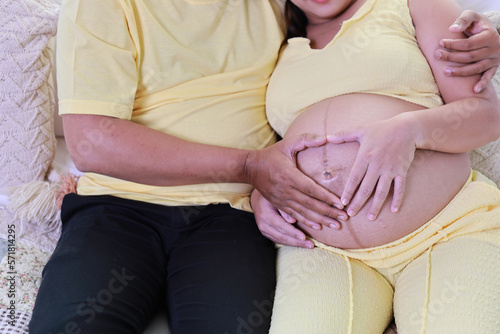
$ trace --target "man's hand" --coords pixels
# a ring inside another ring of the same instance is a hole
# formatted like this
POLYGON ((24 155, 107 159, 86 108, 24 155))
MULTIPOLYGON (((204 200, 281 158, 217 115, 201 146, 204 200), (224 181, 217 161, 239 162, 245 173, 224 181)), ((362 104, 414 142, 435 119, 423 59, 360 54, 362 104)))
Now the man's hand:
POLYGON ((450 31, 464 33, 470 38, 464 39, 443 39, 441 42, 441 48, 436 51, 436 58, 448 61, 464 64, 465 65, 460 67, 454 66, 448 66, 444 68, 444 72, 448 75, 453 76, 468 76, 478 74, 483 74, 480 80, 474 87, 475 93, 480 93, 492 79, 500 62, 500 37, 498 32, 486 16, 466 9, 450 28, 450 31))
POLYGON ((277 209, 256 190, 254 190, 251 197, 252 206, 257 224, 259 229, 263 235, 272 241, 279 244, 290 246, 314 249, 314 244, 311 240, 307 239, 305 234, 300 230, 293 226, 294 221, 296 220, 288 218, 288 221, 284 219, 277 209))
POLYGON ((336 217, 348 219, 346 213, 341 210, 343 207, 339 198, 302 173, 297 167, 296 160, 297 153, 309 147, 318 147, 326 144, 326 137, 321 138, 308 135, 303 135, 292 138, 284 139, 272 146, 262 150, 252 151, 248 156, 245 167, 248 183, 252 184, 273 206, 279 209, 297 221, 303 223, 307 226, 318 230, 325 226, 335 228, 340 228, 336 217))

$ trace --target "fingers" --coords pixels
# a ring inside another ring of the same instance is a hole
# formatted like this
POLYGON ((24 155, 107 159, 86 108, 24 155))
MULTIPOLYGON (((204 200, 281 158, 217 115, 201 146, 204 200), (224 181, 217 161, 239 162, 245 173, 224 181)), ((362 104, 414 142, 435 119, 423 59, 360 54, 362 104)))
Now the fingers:
MULTIPOLYGON (((470 37, 466 39, 442 39, 439 46, 445 50, 440 49, 440 51, 446 52, 446 50, 451 50, 455 52, 461 51, 462 52, 466 52, 483 49, 489 47, 491 44, 491 36, 489 36, 489 32, 486 30, 477 35, 470 37)), ((455 61, 455 58, 450 58, 449 61, 455 61)), ((479 57, 475 60, 480 59, 479 57)))
POLYGON ((479 85, 483 90, 491 80, 496 72, 497 68, 496 64, 496 60, 491 60, 489 59, 459 67, 451 66, 445 66, 444 71, 445 75, 449 76, 458 77, 468 76, 480 74, 482 75, 481 80, 476 84, 475 92, 477 93, 481 92, 476 89, 479 85))
POLYGON ((371 198, 372 202, 367 214, 367 218, 372 221, 376 219, 388 197, 393 183, 394 187, 393 197, 391 205, 391 211, 398 212, 404 197, 406 179, 405 175, 396 175, 392 172, 388 173, 380 173, 380 168, 370 168, 366 165, 359 169, 353 168, 350 175, 344 191, 345 193, 342 198, 344 205, 348 204, 347 213, 351 218, 357 214, 371 198), (347 199, 354 194, 352 200, 347 204, 347 199))
POLYGON ((312 241, 307 239, 304 233, 286 221, 272 205, 258 191, 254 190, 251 197, 252 207, 254 210, 256 222, 262 234, 273 242, 285 245, 299 247, 310 248, 314 248, 314 245, 312 241))
POLYGON ((259 228, 264 236, 276 243, 284 245, 291 246, 307 248, 314 248, 314 245, 312 241, 306 238, 306 235, 300 230, 293 225, 285 221, 278 213, 274 215, 268 215, 266 221, 259 224, 259 228))
POLYGON ((382 177, 377 184, 377 187, 374 195, 372 204, 368 212, 367 217, 370 220, 375 220, 378 216, 380 212, 382 207, 386 200, 390 191, 393 180, 389 177, 382 177))
POLYGON ((469 28, 473 23, 480 20, 481 16, 477 13, 471 10, 465 10, 455 21, 450 27, 450 31, 455 32, 465 32, 465 30, 469 28))
MULTIPOLYGON (((345 185, 343 193, 341 197, 341 201, 344 206, 348 205, 351 201, 356 191, 363 180, 365 176, 368 166, 368 162, 361 162, 359 158, 357 157, 351 169, 346 185, 345 185)), ((347 213, 351 216, 351 214, 347 213)))
POLYGON ((323 225, 330 228, 340 229, 340 224, 337 219, 343 220, 347 220, 347 214, 342 210, 343 206, 340 201, 340 198, 318 184, 295 168, 287 171, 287 174, 281 176, 279 182, 273 181, 282 185, 266 196, 273 205, 287 214, 287 221, 291 219, 303 223, 307 226, 320 231, 323 225))
MULTIPOLYGON (((330 212, 331 206, 341 209, 343 208, 340 198, 321 186, 305 175, 297 169, 291 170, 290 171, 288 184, 293 184, 295 189, 307 197, 302 196, 302 200, 298 202, 303 204, 303 208, 295 211, 305 211, 301 216, 310 217, 310 209, 322 211, 315 211, 326 216, 328 212, 330 212)), ((298 152, 306 148, 323 146, 327 141, 326 137, 318 137, 308 134, 304 134, 294 138, 287 139, 288 142, 286 150, 290 159, 295 162, 297 153, 298 152)))
POLYGON ((498 68, 497 67, 493 67, 483 73, 480 80, 474 87, 474 92, 479 94, 483 91, 488 84, 493 78, 498 68))
POLYGON ((296 169, 297 170, 290 170, 287 176, 290 179, 285 184, 290 186, 287 190, 277 194, 270 199, 272 203, 288 214, 295 220, 302 223, 311 228, 319 230, 324 226, 330 228, 339 229, 340 227, 338 220, 344 221, 348 219, 347 213, 342 210, 343 206, 339 197, 329 191, 296 169))
MULTIPOLYGON (((319 224, 336 225, 335 218, 341 214, 338 208, 343 208, 340 198, 323 187, 301 172, 296 166, 296 152, 307 147, 325 145, 326 137, 318 139, 309 135, 303 135, 293 138, 289 138, 263 150, 254 152, 252 156, 247 159, 246 168, 251 183, 276 207, 281 209, 298 221, 311 224, 311 221, 319 221, 319 224)), ((315 224, 316 228, 320 230, 321 226, 315 224)))
POLYGON ((359 141, 360 137, 360 134, 355 130, 350 130, 352 131, 344 132, 340 132, 334 135, 328 135, 327 138, 327 142, 329 143, 336 144, 340 144, 344 143, 349 142, 359 141))
POLYGON ((463 13, 450 28, 450 31, 457 32, 463 32, 471 37, 464 39, 443 39, 440 43, 442 49, 435 51, 435 57, 442 60, 466 65, 461 67, 459 66, 448 66, 444 68, 444 73, 449 76, 468 76, 481 74, 483 78, 474 86, 474 90, 477 94, 484 89, 496 70, 490 70, 500 65, 500 42, 498 33, 486 16, 477 13, 473 11, 468 10, 463 13))
MULTIPOLYGON (((339 197, 332 193, 298 171, 296 177, 297 182, 295 188, 298 192, 297 197, 297 202, 302 204, 303 208, 306 213, 310 209, 325 216, 334 217, 337 216, 330 216, 331 213, 340 212, 333 209, 342 209, 343 205, 339 197), (299 178, 303 178, 301 183, 299 178)), ((295 211, 301 211, 300 209, 295 211)))
POLYGON ((463 20, 464 24, 470 24, 469 31, 472 36, 465 39, 442 39, 441 44, 442 49, 435 51, 435 57, 442 60, 462 64, 467 64, 467 66, 459 67, 448 66, 445 70, 445 74, 452 76, 468 76, 482 73, 500 64, 500 43, 498 33, 487 19, 481 15, 473 12, 467 12, 466 19, 463 20))
POLYGON ((491 62, 487 60, 482 61, 463 66, 459 67, 455 66, 448 66, 444 67, 444 73, 448 76, 456 76, 454 77, 463 76, 468 76, 480 74, 492 67, 488 67, 491 62))
POLYGON ((293 224, 297 222, 296 219, 295 219, 283 211, 279 209, 278 210, 278 211, 282 217, 287 223, 292 224, 293 224))
POLYGON ((292 225, 287 223, 283 220, 279 221, 277 218, 268 228, 261 230, 262 234, 267 238, 278 244, 289 246, 299 247, 312 249, 314 248, 314 244, 311 240, 307 239, 304 233, 292 225))
POLYGON ((391 205, 391 211, 397 213, 395 212, 399 212, 403 199, 406 187, 406 177, 398 176, 397 175, 394 179, 394 186, 393 199, 391 205))
POLYGON ((352 201, 351 201, 347 210, 348 215, 352 217, 356 215, 362 208, 371 196, 377 184, 379 177, 378 171, 374 168, 375 172, 368 170, 361 183, 352 201))
POLYGON ((296 137, 284 139, 283 142, 288 143, 290 152, 295 155, 297 153, 307 148, 319 147, 327 143, 326 137, 317 136, 310 134, 303 134, 296 137))
POLYGON ((487 58, 491 55, 487 48, 479 48, 471 51, 451 51, 439 49, 435 52, 435 58, 440 60, 457 63, 464 64, 468 64, 488 59, 494 60, 493 58, 487 58))
POLYGON ((299 192, 297 192, 294 199, 287 202, 286 208, 281 208, 295 220, 300 222, 311 228, 318 230, 321 230, 323 226, 337 230, 341 228, 341 223, 337 220, 346 221, 348 217, 346 212, 340 209, 335 208, 321 201, 316 200, 305 195, 299 192))

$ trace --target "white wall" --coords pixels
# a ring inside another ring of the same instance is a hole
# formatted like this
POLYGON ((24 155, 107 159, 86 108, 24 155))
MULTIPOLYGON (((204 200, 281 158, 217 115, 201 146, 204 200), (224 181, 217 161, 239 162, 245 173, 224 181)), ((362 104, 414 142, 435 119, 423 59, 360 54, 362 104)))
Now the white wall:
POLYGON ((500 11, 500 0, 456 0, 461 6, 462 8, 467 9, 472 9, 479 12, 484 12, 493 10, 500 11))

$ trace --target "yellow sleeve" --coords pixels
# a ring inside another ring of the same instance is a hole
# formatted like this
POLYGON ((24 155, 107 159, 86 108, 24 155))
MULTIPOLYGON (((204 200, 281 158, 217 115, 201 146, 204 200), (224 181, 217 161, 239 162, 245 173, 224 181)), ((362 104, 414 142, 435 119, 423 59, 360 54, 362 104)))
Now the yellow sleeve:
POLYGON ((58 27, 57 52, 57 73, 60 114, 94 114, 110 116, 125 119, 130 119, 134 102, 138 79, 137 66, 137 49, 132 36, 137 36, 137 31, 129 2, 125 0, 63 0, 58 27))

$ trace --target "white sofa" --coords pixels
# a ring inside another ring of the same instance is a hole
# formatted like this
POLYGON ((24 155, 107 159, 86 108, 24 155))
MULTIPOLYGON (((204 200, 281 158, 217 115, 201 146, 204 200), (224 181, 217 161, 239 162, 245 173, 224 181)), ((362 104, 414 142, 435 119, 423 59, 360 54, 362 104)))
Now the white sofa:
MULTIPOLYGON (((65 145, 61 120, 57 114, 54 59, 55 28, 60 0, 5 0, 0 9, 0 44, 14 48, 7 54, 4 50, 0 51, 0 165, 2 172, 0 176, 0 255, 2 259, 0 270, 3 278, 0 282, 0 333, 26 333, 43 267, 54 248, 60 233, 60 224, 54 204, 56 190, 61 186, 63 174, 79 175, 79 171, 74 167, 65 145), (6 280, 12 276, 16 277, 14 281, 6 280), (16 244, 10 243, 15 238, 16 244)), ((491 177, 500 185, 500 145, 497 141, 470 154, 475 167, 491 177)), ((150 334, 169 333, 165 313, 161 311, 144 333, 150 334)), ((479 10, 500 10, 500 3, 496 0, 462 0, 464 5, 479 10)), ((495 78, 498 84, 500 74, 495 78)))

